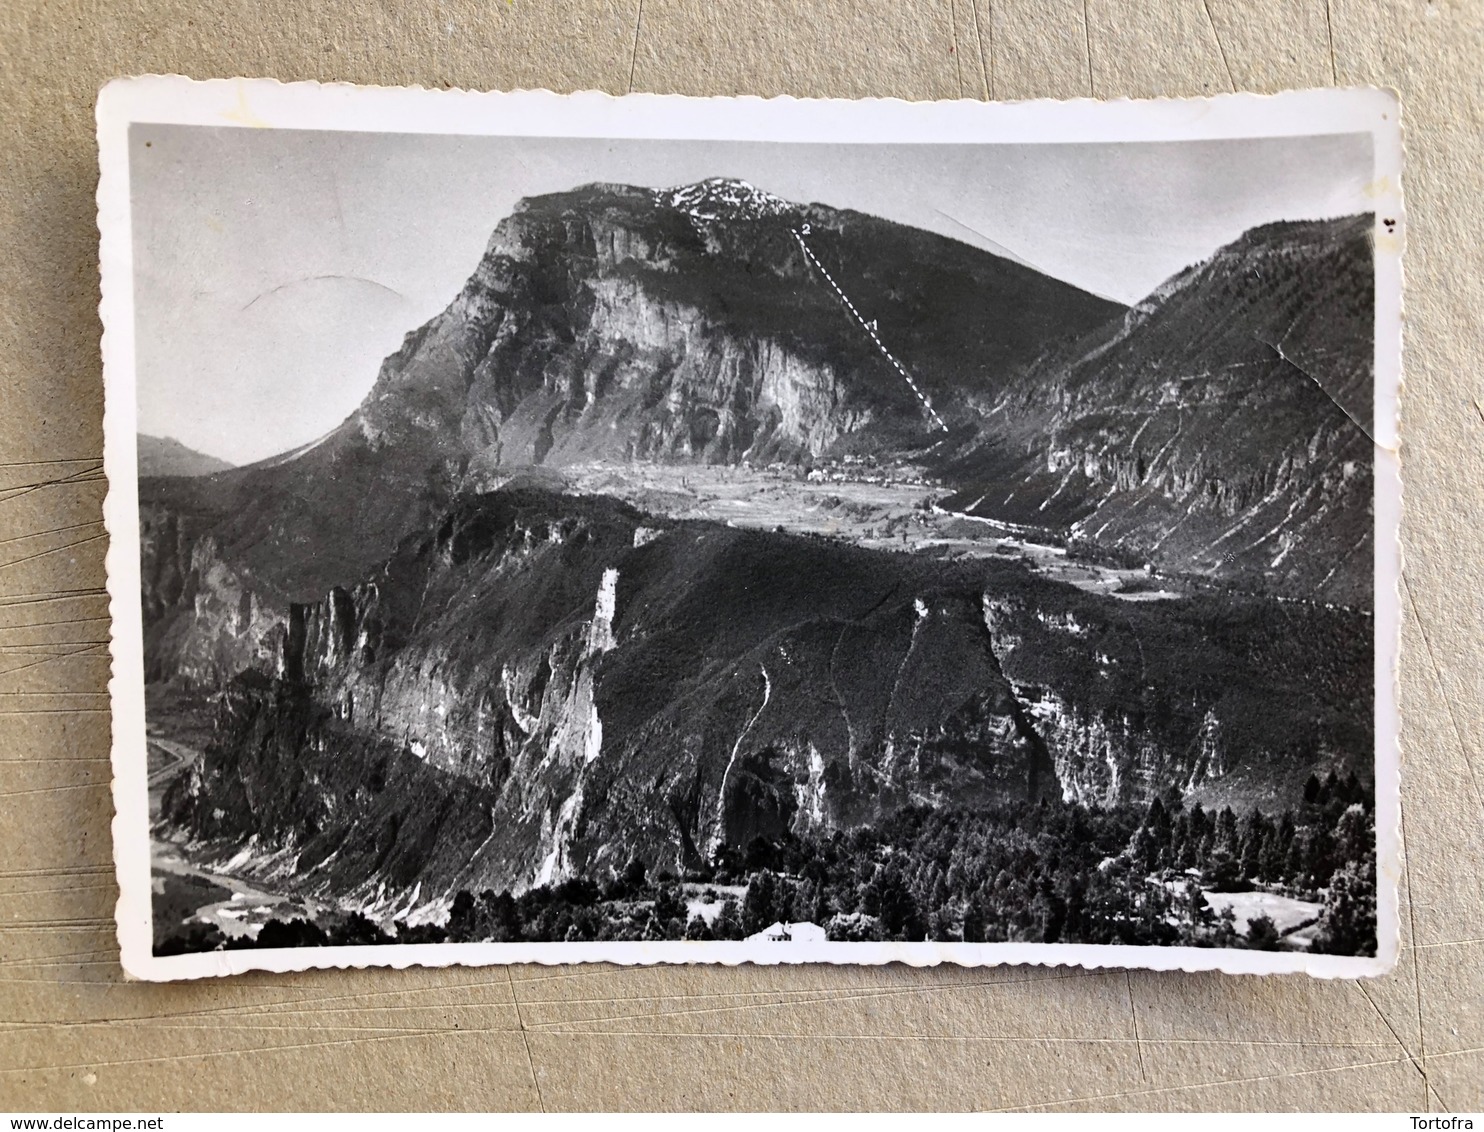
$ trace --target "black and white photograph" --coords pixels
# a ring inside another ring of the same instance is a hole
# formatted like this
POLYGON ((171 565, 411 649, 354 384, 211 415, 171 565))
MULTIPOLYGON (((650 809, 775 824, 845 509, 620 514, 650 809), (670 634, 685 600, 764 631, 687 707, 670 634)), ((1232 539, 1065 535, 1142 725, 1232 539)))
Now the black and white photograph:
POLYGON ((1382 972, 1395 957, 1396 400, 1402 220, 1394 102, 1376 90, 1141 104, 892 104, 464 94, 144 79, 111 86, 100 110, 115 786, 120 942, 131 974, 160 979, 303 966, 511 961, 1053 963, 1350 975, 1382 972))

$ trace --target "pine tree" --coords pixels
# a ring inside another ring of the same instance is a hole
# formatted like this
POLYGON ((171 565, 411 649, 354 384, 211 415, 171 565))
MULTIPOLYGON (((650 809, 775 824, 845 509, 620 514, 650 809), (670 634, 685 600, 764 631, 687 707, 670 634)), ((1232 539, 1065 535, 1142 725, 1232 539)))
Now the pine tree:
POLYGON ((1249 920, 1246 936, 1246 943, 1248 947, 1255 950, 1274 951, 1280 949, 1281 937, 1272 919, 1263 913, 1249 920))
POLYGON ((1328 895, 1314 943, 1314 950, 1324 953, 1342 955, 1374 955, 1377 941, 1375 863, 1373 855, 1361 860, 1346 863, 1330 877, 1328 895))
POLYGON ((1170 853, 1170 866, 1178 870, 1182 870, 1189 867, 1188 816, 1182 814, 1174 823, 1171 836, 1170 853))
POLYGON ((1296 830, 1290 842, 1286 862, 1286 875, 1290 884, 1300 888, 1307 889, 1312 887, 1309 871, 1310 852, 1308 847, 1313 833, 1309 828, 1305 827, 1296 830))
POLYGON ((1235 928, 1235 917, 1232 906, 1228 905, 1223 907, 1216 917, 1216 923, 1211 935, 1211 945, 1220 948, 1227 948, 1235 946, 1237 941, 1237 934, 1235 928))
POLYGON ((797 898, 798 886, 785 878, 779 877, 775 879, 772 903, 772 912, 768 924, 775 922, 788 923, 793 920, 793 911, 797 898))
POLYGON ((899 870, 893 865, 879 867, 868 886, 863 904, 863 910, 880 918, 884 929, 890 936, 903 936, 908 939, 921 939, 925 929, 912 896, 899 870))
POLYGON ((983 942, 986 938, 985 929, 985 918, 982 905, 978 898, 973 898, 966 902, 961 929, 961 937, 964 942, 971 943, 983 942))
POLYGON ((711 928, 699 913, 691 917, 686 927, 684 938, 689 941, 706 941, 714 938, 711 928))
POLYGON ((1169 859, 1172 824, 1168 813, 1160 797, 1156 796, 1149 804, 1144 819, 1134 837, 1130 849, 1130 854, 1136 866, 1144 872, 1152 872, 1165 866, 1169 859))
POLYGON ((635 856, 630 859, 621 876, 620 881, 628 895, 632 896, 637 895, 643 890, 645 884, 647 867, 642 858, 635 856))
POLYGON ((1246 815, 1241 822, 1238 840, 1238 857, 1244 874, 1250 878, 1258 878, 1261 874, 1261 856, 1262 840, 1265 824, 1262 814, 1254 809, 1246 815))
POLYGON ((1187 849, 1184 863, 1185 867, 1202 868, 1211 855, 1210 834, 1210 821, 1202 806, 1197 802, 1188 813, 1187 849))
POLYGON ((1230 806, 1223 808, 1217 816, 1213 841, 1213 852, 1237 856, 1239 849, 1238 841, 1237 820, 1230 806))
POLYGON ((658 889, 653 906, 653 915, 663 923, 678 920, 684 923, 687 911, 687 905, 678 886, 670 884, 658 889))
POLYGON ((729 845, 722 843, 717 846, 711 856, 710 865, 714 880, 721 884, 731 883, 742 871, 742 863, 741 856, 736 849, 729 845))
POLYGON ((1345 810, 1337 823, 1335 835, 1335 851, 1341 862, 1362 860, 1366 854, 1374 849, 1374 835, 1372 823, 1360 803, 1353 803, 1345 810))
POLYGON ((1285 811, 1281 818, 1273 828, 1265 848, 1261 874, 1271 882, 1285 882, 1291 873, 1288 864, 1290 851, 1295 833, 1294 821, 1290 812, 1285 811))
POLYGON ((496 894, 487 889, 479 898, 478 918, 480 922, 480 938, 496 942, 518 942, 524 939, 525 933, 521 910, 515 899, 507 889, 496 894))
POLYGON ((1184 923, 1197 930, 1214 922, 1214 915, 1199 883, 1192 879, 1188 879, 1180 890, 1179 898, 1175 903, 1176 913, 1184 923))
POLYGON ((645 941, 658 941, 671 938, 668 933, 666 924, 651 912, 646 923, 642 936, 645 941))
POLYGON ((1321 785, 1320 781, 1316 774, 1311 773, 1306 781, 1303 792, 1303 799, 1306 805, 1314 805, 1318 804, 1321 785))
POLYGON ((1331 876, 1339 864, 1336 860, 1334 838, 1330 830, 1323 827, 1316 827, 1311 830, 1311 836, 1307 839, 1308 859, 1306 863, 1306 869, 1311 887, 1319 887, 1331 876))
POLYGON ((928 907, 935 910, 943 907, 949 900, 949 890, 943 872, 935 868, 933 872, 931 883, 929 887, 927 902, 928 907))
POLYGON ((762 931, 775 922, 774 911, 776 880, 771 872, 765 869, 752 876, 742 903, 741 918, 744 931, 749 935, 762 931))
POLYGON ((449 940, 455 942, 471 942, 476 940, 475 931, 476 926, 475 919, 476 902, 474 896, 467 890, 461 889, 454 898, 446 928, 449 940))
POLYGON ((1339 781, 1335 771, 1331 768, 1322 781, 1316 799, 1317 803, 1322 807, 1328 806, 1331 801, 1336 798, 1339 781))
POLYGON ((724 900, 711 929, 714 937, 719 940, 733 940, 742 939, 746 933, 743 927, 740 910, 736 900, 729 896, 724 900))

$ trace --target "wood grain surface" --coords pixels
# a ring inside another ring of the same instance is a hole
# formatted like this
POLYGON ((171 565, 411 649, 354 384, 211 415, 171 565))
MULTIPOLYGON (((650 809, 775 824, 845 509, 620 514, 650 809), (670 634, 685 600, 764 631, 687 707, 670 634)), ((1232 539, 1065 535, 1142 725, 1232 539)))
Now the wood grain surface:
POLYGON ((0 1110, 676 1108, 1484 1109, 1484 717, 1479 704, 1484 483, 1483 278, 1483 5, 1474 0, 921 0, 895 4, 872 0, 427 0, 423 2, 0 0, 0 626, 0 1110), (1364 983, 1044 969, 544 968, 315 972, 161 986, 124 983, 115 953, 110 832, 107 607, 104 594, 93 99, 109 76, 150 72, 490 88, 956 98, 1160 96, 1336 84, 1392 85, 1403 96, 1408 209, 1404 535, 1402 960, 1392 976, 1364 983))

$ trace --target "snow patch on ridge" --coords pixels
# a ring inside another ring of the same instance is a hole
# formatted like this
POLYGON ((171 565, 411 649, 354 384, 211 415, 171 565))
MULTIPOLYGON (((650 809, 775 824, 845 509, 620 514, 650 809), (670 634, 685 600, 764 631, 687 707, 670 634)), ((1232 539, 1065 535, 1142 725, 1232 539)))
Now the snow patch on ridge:
POLYGON ((784 215, 797 211, 796 206, 743 180, 728 178, 710 178, 699 182, 662 191, 658 194, 661 202, 689 214, 693 219, 714 220, 759 219, 784 215))

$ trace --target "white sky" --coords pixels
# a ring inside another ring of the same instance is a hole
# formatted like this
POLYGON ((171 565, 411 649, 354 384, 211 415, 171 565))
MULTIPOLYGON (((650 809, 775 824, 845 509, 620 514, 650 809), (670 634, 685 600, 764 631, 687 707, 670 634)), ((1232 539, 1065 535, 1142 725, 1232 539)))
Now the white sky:
POLYGON ((476 265, 492 230, 520 198, 600 180, 666 187, 714 176, 737 176, 789 200, 855 208, 1019 257, 1047 273, 1128 303, 1258 223, 1368 212, 1373 162, 1370 135, 1103 145, 823 145, 397 135, 135 124, 131 131, 140 429, 240 463, 315 440, 354 410, 405 333, 444 309, 476 265))

